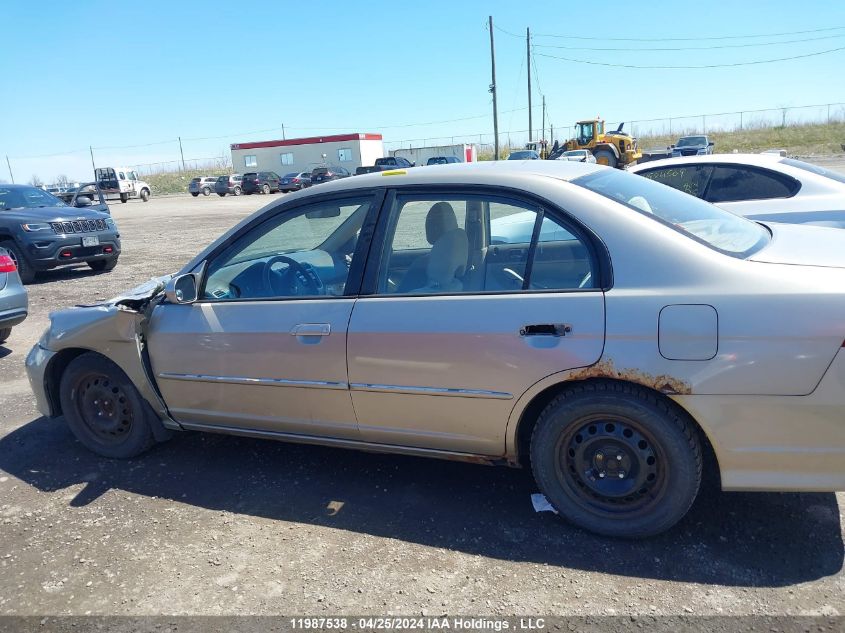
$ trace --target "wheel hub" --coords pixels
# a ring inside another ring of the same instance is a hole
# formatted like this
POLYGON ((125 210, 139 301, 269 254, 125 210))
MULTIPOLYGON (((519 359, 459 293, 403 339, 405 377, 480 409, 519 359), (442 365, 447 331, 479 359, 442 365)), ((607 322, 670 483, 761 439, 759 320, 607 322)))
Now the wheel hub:
POLYGON ((82 419, 91 432, 100 440, 110 442, 116 442, 121 440, 131 428, 132 420, 131 408, 122 389, 106 376, 100 375, 89 375, 80 381, 77 400, 80 414, 82 419))
POLYGON ((603 506, 630 506, 640 504, 648 497, 660 480, 661 467, 651 442, 633 425, 621 421, 602 419, 587 423, 578 428, 562 446, 561 465, 563 478, 579 495, 587 497, 603 506))

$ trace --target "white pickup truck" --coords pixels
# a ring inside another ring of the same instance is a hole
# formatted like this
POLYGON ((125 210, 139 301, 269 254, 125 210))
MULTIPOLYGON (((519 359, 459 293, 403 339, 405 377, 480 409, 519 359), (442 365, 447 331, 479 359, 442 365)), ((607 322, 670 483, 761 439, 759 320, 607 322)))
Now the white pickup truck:
POLYGON ((139 198, 145 202, 149 200, 151 193, 151 188, 149 184, 139 179, 135 171, 129 168, 121 167, 103 167, 95 169, 95 179, 104 195, 111 198, 118 197, 122 203, 126 203, 129 198, 139 198))

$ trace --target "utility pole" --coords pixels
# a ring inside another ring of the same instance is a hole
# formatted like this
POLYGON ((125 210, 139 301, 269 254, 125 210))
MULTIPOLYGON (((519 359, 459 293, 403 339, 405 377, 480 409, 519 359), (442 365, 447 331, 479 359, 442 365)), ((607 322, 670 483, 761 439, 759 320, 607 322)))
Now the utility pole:
POLYGON ((494 35, 493 32, 493 20, 492 15, 489 18, 490 45, 491 51, 491 70, 492 82, 489 89, 493 97, 494 142, 494 160, 499 160, 499 154, 498 120, 497 107, 497 95, 495 67, 494 35))
POLYGON ((530 40, 530 28, 527 28, 526 44, 527 66, 527 79, 528 101, 528 138, 529 144, 532 140, 532 101, 531 78, 530 40))
POLYGON ((283 123, 282 124, 282 132, 283 140, 286 140, 285 131, 285 127, 283 123))
POLYGON ((181 139, 181 137, 177 137, 178 139, 179 144, 180 152, 182 167, 182 172, 186 171, 185 161, 181 139))
POLYGON ((6 155, 6 160, 12 184, 14 184, 14 179, 8 155, 6 155))
POLYGON ((94 159, 93 150, 92 146, 89 145, 89 150, 91 157, 92 165, 92 169, 96 172, 95 162, 94 159))
POLYGON ((545 137, 545 116, 546 112, 545 103, 545 97, 543 94, 542 99, 542 121, 541 136, 540 141, 547 140, 545 137))

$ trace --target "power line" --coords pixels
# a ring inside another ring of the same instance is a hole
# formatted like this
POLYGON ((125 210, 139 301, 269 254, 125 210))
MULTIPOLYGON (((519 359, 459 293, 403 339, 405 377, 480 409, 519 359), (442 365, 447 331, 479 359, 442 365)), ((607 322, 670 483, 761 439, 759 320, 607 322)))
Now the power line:
POLYGON ((841 34, 811 38, 788 40, 777 42, 747 43, 743 44, 730 44, 710 46, 688 47, 639 47, 635 48, 627 47, 592 47, 568 46, 545 44, 534 44, 534 47, 571 50, 598 51, 616 51, 637 52, 642 51, 646 52, 651 51, 699 51, 757 47, 774 46, 784 44, 803 43, 822 40, 836 39, 845 37, 845 33, 841 34))
MULTIPOLYGON (((677 38, 661 37, 639 38, 618 38, 596 37, 579 36, 552 34, 535 34, 535 37, 545 37, 563 39, 602 41, 656 42, 673 41, 710 41, 767 37, 788 36, 832 31, 845 29, 845 26, 836 26, 817 29, 798 31, 775 33, 722 36, 677 38)), ((510 35, 516 35, 511 33, 506 33, 510 35)))
POLYGON ((732 67, 765 64, 806 58, 818 56, 840 51, 845 50, 845 46, 801 55, 754 61, 719 64, 693 65, 639 65, 612 63, 556 56, 542 53, 537 53, 537 55, 548 58, 577 63, 602 66, 638 69, 702 69, 732 67))

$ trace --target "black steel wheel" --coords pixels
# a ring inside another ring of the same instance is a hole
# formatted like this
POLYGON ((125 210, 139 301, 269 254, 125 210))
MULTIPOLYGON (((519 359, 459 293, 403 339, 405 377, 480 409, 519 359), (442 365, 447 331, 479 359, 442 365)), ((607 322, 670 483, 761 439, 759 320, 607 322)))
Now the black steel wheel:
POLYGON ((696 497, 700 483, 702 462, 700 443, 692 421, 671 402, 644 388, 625 383, 595 382, 580 384, 569 388, 554 399, 541 414, 533 433, 530 447, 532 467, 537 485, 561 515, 577 525, 600 534, 624 537, 646 537, 665 531, 683 517, 696 497))
POLYGON ((101 355, 89 352, 78 356, 70 362, 62 375, 59 394, 63 414, 70 428, 79 441, 89 449, 103 456, 115 458, 129 458, 140 454, 155 442, 148 416, 152 414, 142 397, 124 372, 114 363, 101 355))

